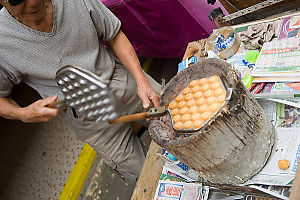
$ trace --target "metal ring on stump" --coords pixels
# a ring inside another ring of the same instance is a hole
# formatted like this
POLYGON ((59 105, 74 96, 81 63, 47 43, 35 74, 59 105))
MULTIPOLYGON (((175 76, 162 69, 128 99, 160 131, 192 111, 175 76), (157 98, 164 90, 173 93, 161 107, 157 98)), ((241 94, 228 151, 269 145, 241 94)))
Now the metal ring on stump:
POLYGON ((170 120, 170 116, 166 115, 159 120, 152 120, 150 124, 149 131, 153 140, 171 153, 177 158, 199 173, 200 176, 214 183, 229 184, 240 184, 245 182, 260 171, 267 161, 271 153, 274 143, 275 133, 275 129, 259 104, 243 84, 232 67, 227 62, 217 59, 208 59, 189 67, 179 73, 169 81, 162 92, 161 105, 168 105, 184 88, 188 87, 190 81, 216 75, 220 76, 225 88, 233 88, 231 99, 197 132, 190 136, 185 138, 177 137, 170 120))

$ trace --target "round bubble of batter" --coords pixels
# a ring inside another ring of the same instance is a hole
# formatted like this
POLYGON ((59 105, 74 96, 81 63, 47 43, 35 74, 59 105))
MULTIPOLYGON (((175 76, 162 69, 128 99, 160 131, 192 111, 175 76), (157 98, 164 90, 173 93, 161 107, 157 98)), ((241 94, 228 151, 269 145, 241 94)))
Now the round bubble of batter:
POLYGON ((192 120, 191 119, 191 115, 189 114, 184 114, 182 117, 182 121, 184 122, 192 120))
POLYGON ((180 121, 174 124, 174 128, 175 130, 179 130, 183 128, 183 122, 180 121))
POLYGON ((215 75, 213 76, 212 76, 208 78, 208 82, 212 84, 213 83, 220 80, 219 76, 215 75))
POLYGON ((201 78, 199 81, 199 85, 203 85, 208 83, 208 78, 201 78))
POLYGON ((172 118, 174 123, 176 123, 180 121, 181 121, 181 115, 174 115, 176 116, 172 116, 174 117, 172 118))
POLYGON ((184 101, 180 101, 177 105, 178 108, 182 108, 186 106, 186 102, 184 101))
POLYGON ((212 90, 208 90, 204 92, 204 97, 208 98, 212 96, 213 95, 213 91, 212 90))
POLYGON ((208 110, 208 106, 206 104, 202 104, 204 105, 201 105, 198 109, 200 113, 203 113, 207 111, 208 110))
POLYGON ((217 101, 217 98, 213 96, 212 95, 211 97, 207 98, 207 102, 206 100, 207 104, 211 104, 217 101))
POLYGON ((200 119, 201 120, 194 121, 193 124, 194 129, 197 130, 201 128, 203 126, 204 122, 204 121, 200 119))
POLYGON ((176 101, 179 102, 183 100, 184 100, 184 96, 183 95, 179 95, 176 97, 176 101))
POLYGON ((193 99, 193 94, 191 93, 189 93, 185 95, 185 100, 188 101, 192 99, 193 99))
POLYGON ((191 129, 193 124, 191 121, 188 121, 184 122, 184 129, 191 129))
POLYGON ((220 103, 225 101, 225 98, 226 94, 225 93, 217 97, 217 101, 220 103))
POLYGON ((204 86, 203 84, 201 88, 202 90, 204 92, 210 89, 210 85, 208 84, 204 84, 204 86))
POLYGON ((190 82, 189 85, 192 89, 193 87, 198 85, 199 83, 198 82, 200 81, 196 80, 194 80, 190 82))
POLYGON ((200 91, 199 91, 194 94, 194 98, 198 99, 202 97, 203 95, 204 94, 200 91))
POLYGON ((189 112, 193 114, 193 113, 197 113, 198 111, 198 106, 192 106, 189 111, 189 112))
POLYGON ((177 105, 176 101, 174 101, 170 103, 169 106, 169 107, 171 110, 176 108, 177 105))
POLYGON ((204 121, 206 121, 210 119, 211 117, 211 113, 207 111, 207 112, 202 113, 201 115, 201 119, 204 121))
POLYGON ((214 103, 209 106, 209 110, 212 114, 213 113, 217 112, 220 108, 221 107, 220 103, 214 103))
POLYGON ((194 93, 201 91, 201 87, 200 86, 196 86, 194 87, 190 90, 194 93))
POLYGON ((184 107, 180 109, 180 114, 183 115, 189 112, 189 109, 186 107, 184 107))
POLYGON ((215 82, 211 84, 211 88, 215 90, 218 88, 221 88, 222 87, 222 83, 220 81, 216 81, 218 82, 215 82))
POLYGON ((188 107, 192 107, 192 106, 196 105, 196 101, 193 99, 192 99, 188 101, 187 104, 188 107))
POLYGON ((201 106, 202 105, 205 103, 205 98, 202 97, 202 98, 197 99, 196 101, 197 105, 201 106))
POLYGON ((217 96, 224 95, 226 93, 224 89, 222 88, 217 88, 214 92, 215 96, 217 96))
POLYGON ((179 114, 179 109, 175 108, 176 109, 171 110, 171 115, 174 116, 178 114, 179 114))
POLYGON ((201 115, 199 113, 194 113, 194 115, 193 113, 191 117, 193 121, 201 120, 201 115))
POLYGON ((191 92, 191 89, 189 88, 185 88, 182 92, 183 95, 185 95, 191 92))

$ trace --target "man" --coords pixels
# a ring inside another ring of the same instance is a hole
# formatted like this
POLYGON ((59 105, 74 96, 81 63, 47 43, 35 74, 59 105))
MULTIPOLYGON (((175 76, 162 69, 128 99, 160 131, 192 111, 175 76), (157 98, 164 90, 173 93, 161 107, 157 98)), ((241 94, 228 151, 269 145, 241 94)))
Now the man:
MULTIPOLYGON (((58 98, 63 99, 62 95, 55 81, 55 73, 61 67, 69 64, 85 68, 97 74, 104 83, 108 84, 117 99, 122 105, 126 113, 132 113, 139 112, 151 105, 159 107, 159 97, 156 93, 160 91, 160 85, 143 72, 133 48, 125 35, 120 29, 121 22, 98 0, 0 0, 0 4, 4 7, 0 12, 0 115, 9 119, 20 120, 24 122, 46 122, 58 115, 59 111, 54 105, 58 98), (44 99, 39 100, 26 107, 21 108, 14 100, 9 97, 13 85, 21 82, 21 80, 39 92, 44 99), (99 43, 98 39, 107 43, 110 48, 105 47, 99 43)), ((130 179, 136 180, 141 169, 145 156, 138 138, 132 134, 132 124, 126 123, 111 125, 104 123, 88 122, 80 118, 76 118, 76 114, 68 109, 65 113, 72 127, 79 138, 88 143, 96 150, 110 167, 130 179)))

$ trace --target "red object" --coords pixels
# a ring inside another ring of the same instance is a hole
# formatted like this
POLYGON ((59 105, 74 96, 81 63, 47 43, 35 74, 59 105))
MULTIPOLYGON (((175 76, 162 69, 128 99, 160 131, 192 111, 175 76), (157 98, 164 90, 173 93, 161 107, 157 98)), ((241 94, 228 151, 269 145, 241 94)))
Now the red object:
POLYGON ((257 94, 260 93, 266 84, 267 83, 261 83, 256 91, 253 92, 253 94, 257 94))
POLYGON ((259 83, 253 83, 249 88, 250 93, 258 84, 259 83))

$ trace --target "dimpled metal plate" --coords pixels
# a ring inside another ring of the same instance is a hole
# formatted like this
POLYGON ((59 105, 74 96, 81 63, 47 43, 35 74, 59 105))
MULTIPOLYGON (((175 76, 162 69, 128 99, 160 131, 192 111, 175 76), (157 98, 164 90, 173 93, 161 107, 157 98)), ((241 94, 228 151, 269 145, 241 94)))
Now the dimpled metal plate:
POLYGON ((84 69, 77 67, 68 65, 60 69, 56 74, 56 81, 63 94, 65 98, 65 103, 69 106, 75 108, 76 112, 78 116, 86 120, 99 122, 100 121, 105 121, 113 119, 119 117, 119 112, 117 112, 116 105, 115 101, 107 85, 101 82, 98 76, 84 69))

